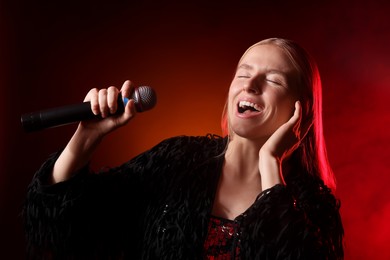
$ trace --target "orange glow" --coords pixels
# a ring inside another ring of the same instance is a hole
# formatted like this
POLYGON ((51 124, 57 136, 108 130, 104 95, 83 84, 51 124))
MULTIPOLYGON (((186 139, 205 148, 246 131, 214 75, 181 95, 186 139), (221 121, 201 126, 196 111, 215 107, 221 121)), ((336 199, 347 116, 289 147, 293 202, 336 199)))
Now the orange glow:
POLYGON ((18 218, 27 187, 34 173, 49 155, 65 146, 76 126, 72 125, 30 134, 23 133, 20 124, 20 114, 82 101, 89 89, 121 85, 127 79, 134 81, 135 85, 149 85, 157 91, 158 101, 155 108, 139 115, 125 127, 113 133, 103 141, 92 161, 92 168, 118 165, 169 137, 180 135, 222 134, 220 121, 230 81, 239 59, 249 45, 266 38, 277 37, 293 39, 306 48, 317 61, 323 85, 323 125, 329 159, 337 180, 337 195, 340 199, 346 238, 345 259, 367 259, 390 260, 390 250, 386 249, 390 242, 390 166, 390 81, 389 22, 390 2, 373 0, 361 4, 337 1, 305 1, 301 5, 296 1, 203 1, 168 3, 164 1, 123 1, 113 4, 95 2, 67 1, 59 5, 55 0, 43 5, 32 1, 5 1, 1 3, 0 14, 1 51, 2 57, 0 68, 5 68, 1 75, 3 124, 0 133, 3 142, 1 173, 1 226, 9 251, 1 250, 0 259, 23 259, 24 242, 23 231, 18 218))

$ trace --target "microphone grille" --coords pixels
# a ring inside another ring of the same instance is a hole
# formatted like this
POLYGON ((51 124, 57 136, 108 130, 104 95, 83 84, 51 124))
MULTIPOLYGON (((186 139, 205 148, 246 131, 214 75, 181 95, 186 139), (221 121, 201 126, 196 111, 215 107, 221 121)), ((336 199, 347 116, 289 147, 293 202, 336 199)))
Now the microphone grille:
POLYGON ((135 101, 135 105, 137 112, 141 112, 152 109, 156 104, 157 100, 157 97, 155 92, 154 89, 148 86, 140 86, 135 88, 131 96, 131 98, 135 101))

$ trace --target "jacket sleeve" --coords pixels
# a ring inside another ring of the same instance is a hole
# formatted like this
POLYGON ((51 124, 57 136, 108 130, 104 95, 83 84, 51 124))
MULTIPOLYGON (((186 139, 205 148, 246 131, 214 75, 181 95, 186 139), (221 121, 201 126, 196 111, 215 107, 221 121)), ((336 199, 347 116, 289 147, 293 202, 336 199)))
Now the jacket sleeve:
POLYGON ((137 205, 132 200, 132 191, 120 174, 96 174, 89 172, 88 167, 83 168, 67 181, 52 185, 45 185, 45 181, 50 174, 57 155, 52 155, 37 172, 29 187, 23 210, 23 214, 25 225, 25 230, 30 257, 48 259, 55 258, 66 259, 67 257, 101 255, 112 255, 121 252, 121 244, 125 239, 125 235, 122 230, 128 229, 132 222, 136 221, 131 212, 127 212, 123 206, 129 203, 133 205, 132 210, 137 211, 137 205))
POLYGON ((45 185, 47 179, 50 175, 54 164, 60 153, 52 155, 35 174, 33 179, 28 188, 22 214, 23 216, 29 256, 32 259, 94 259, 98 257, 104 259, 119 258, 129 251, 137 251, 138 244, 143 211, 143 194, 148 192, 144 183, 158 173, 158 167, 153 167, 165 160, 163 151, 168 149, 170 142, 166 141, 120 166, 115 168, 107 169, 98 173, 91 172, 88 166, 78 171, 69 180, 52 185, 45 185))
POLYGON ((329 189, 319 181, 305 181, 297 180, 289 185, 277 185, 261 193, 252 208, 252 212, 248 212, 247 216, 243 218, 244 223, 243 238, 243 245, 248 248, 248 252, 243 252, 243 259, 343 259, 343 247, 342 243, 343 235, 343 229, 339 210, 340 204, 331 193, 329 189))

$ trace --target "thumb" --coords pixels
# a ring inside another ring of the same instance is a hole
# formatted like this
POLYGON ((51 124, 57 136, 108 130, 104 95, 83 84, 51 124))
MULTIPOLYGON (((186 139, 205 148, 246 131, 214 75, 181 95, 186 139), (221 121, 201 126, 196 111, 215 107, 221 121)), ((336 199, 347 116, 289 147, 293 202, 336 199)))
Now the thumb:
POLYGON ((120 90, 122 94, 123 97, 130 98, 131 93, 134 87, 132 82, 130 80, 126 80, 123 84, 121 90, 120 90))

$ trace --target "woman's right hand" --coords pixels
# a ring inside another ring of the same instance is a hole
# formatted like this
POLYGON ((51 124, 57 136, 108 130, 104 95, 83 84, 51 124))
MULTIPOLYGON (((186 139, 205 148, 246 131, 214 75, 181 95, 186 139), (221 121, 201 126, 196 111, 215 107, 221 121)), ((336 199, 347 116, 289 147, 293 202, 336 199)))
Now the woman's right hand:
POLYGON ((127 80, 119 91, 118 88, 112 86, 106 89, 101 89, 99 90, 95 88, 90 90, 86 96, 84 102, 90 101, 91 105, 91 110, 96 115, 100 115, 103 119, 93 119, 80 122, 79 129, 80 130, 86 131, 98 138, 102 138, 107 134, 118 128, 127 124, 136 114, 134 102, 131 98, 125 108, 124 113, 118 115, 114 115, 118 109, 117 101, 119 93, 121 93, 123 97, 129 98, 133 88, 131 81, 127 80))
MULTIPOLYGON (((126 124, 134 117, 136 113, 134 101, 130 99, 126 106, 123 114, 117 115, 113 115, 117 109, 117 101, 119 90, 113 86, 108 88, 99 90, 95 89, 90 90, 84 101, 90 101, 92 110, 95 115, 100 115, 103 119, 93 119, 80 122, 79 126, 69 142, 57 160, 53 168, 52 177, 49 181, 51 183, 57 183, 68 179, 78 170, 87 164, 103 137, 112 131, 126 124)), ((129 97, 132 90, 132 85, 130 81, 126 81, 123 85, 120 91, 123 97, 129 97)))

